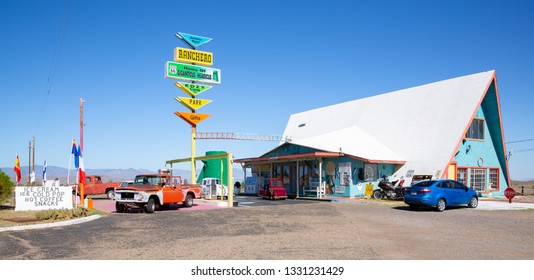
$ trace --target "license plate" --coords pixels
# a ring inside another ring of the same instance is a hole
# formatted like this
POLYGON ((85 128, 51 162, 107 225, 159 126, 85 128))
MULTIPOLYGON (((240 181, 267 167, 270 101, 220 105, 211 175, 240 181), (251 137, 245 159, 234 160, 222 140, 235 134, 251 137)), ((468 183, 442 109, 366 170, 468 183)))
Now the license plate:
POLYGON ((416 196, 417 194, 417 192, 411 192, 412 197, 413 196, 416 196))

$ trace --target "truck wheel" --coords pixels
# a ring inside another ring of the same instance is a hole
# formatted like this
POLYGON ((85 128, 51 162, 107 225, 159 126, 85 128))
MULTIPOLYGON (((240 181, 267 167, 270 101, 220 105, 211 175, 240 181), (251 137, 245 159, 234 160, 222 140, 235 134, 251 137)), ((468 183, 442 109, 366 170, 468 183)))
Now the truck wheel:
POLYGON ((149 213, 154 213, 156 205, 155 200, 153 198, 149 198, 148 203, 146 205, 146 212, 149 213))
POLYGON ((107 196, 107 198, 111 200, 115 198, 115 193, 113 189, 109 190, 108 190, 106 194, 107 196))
POLYGON ((122 204, 118 202, 116 202, 116 211, 117 213, 121 213, 124 212, 125 208, 126 207, 122 204))
POLYGON ((193 205, 193 195, 191 194, 187 194, 186 198, 183 203, 183 206, 186 207, 192 207, 193 205))

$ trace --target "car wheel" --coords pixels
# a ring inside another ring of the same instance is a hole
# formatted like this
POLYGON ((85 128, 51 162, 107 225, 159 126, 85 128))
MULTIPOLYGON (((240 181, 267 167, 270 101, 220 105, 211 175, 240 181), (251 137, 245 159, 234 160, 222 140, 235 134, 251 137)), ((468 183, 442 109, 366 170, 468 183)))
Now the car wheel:
POLYGON ((444 199, 439 199, 436 206, 437 211, 442 212, 444 211, 446 207, 446 203, 444 199))
POLYGON ((146 212, 149 213, 154 213, 156 205, 155 200, 152 198, 151 197, 148 201, 147 205, 146 206, 146 212))
POLYGON ((192 194, 187 194, 185 201, 183 202, 183 206, 188 207, 192 207, 193 205, 193 198, 192 194))
POLYGON ((380 190, 375 190, 372 194, 373 198, 377 200, 382 200, 384 196, 384 193, 380 190))
POLYGON ((125 206, 122 204, 118 202, 116 202, 116 212, 119 213, 123 213, 125 209, 125 206))
POLYGON ((468 205, 469 208, 476 208, 478 205, 478 198, 475 196, 473 196, 470 201, 468 205))
POLYGON ((109 190, 106 194, 108 199, 112 199, 111 200, 115 198, 115 194, 114 190, 109 190))
POLYGON ((409 204, 409 208, 412 210, 418 210, 419 209, 419 205, 409 204))

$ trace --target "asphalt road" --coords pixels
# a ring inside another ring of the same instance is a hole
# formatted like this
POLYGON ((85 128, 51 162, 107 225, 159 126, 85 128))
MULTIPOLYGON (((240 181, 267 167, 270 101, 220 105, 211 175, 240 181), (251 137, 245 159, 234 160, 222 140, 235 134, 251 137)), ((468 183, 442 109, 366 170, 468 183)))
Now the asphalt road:
POLYGON ((273 202, 269 204, 262 202, 263 207, 241 207, 214 209, 202 211, 158 211, 153 214, 139 213, 114 213, 91 222, 56 228, 0 233, 0 258, 5 260, 58 259, 89 260, 137 259, 142 260, 165 259, 241 260, 314 259, 362 260, 371 259, 498 259, 534 259, 534 222, 534 211, 480 211, 464 208, 448 209, 440 214, 431 210, 411 211, 407 207, 387 205, 361 205, 357 204, 286 200, 273 202))

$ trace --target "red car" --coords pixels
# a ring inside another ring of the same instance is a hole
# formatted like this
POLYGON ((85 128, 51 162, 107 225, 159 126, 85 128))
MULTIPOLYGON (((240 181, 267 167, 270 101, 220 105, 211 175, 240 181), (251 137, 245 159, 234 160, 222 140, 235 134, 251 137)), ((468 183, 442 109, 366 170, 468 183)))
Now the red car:
POLYGON ((265 186, 260 188, 259 191, 258 195, 263 198, 265 199, 266 198, 274 200, 277 199, 286 199, 287 197, 287 192, 285 188, 283 186, 282 180, 279 178, 270 178, 266 180, 267 184, 265 184, 265 186))

